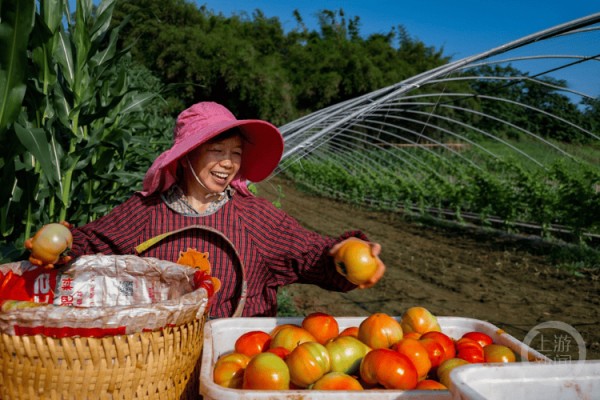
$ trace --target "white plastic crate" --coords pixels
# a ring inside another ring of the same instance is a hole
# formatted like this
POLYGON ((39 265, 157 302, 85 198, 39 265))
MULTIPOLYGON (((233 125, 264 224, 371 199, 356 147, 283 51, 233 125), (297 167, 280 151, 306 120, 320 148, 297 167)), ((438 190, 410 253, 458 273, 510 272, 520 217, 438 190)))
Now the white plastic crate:
MULTIPOLYGON (((302 318, 229 318, 214 320, 207 322, 204 328, 204 340, 200 380, 200 390, 205 400, 223 400, 244 398, 244 400, 261 399, 338 399, 342 398, 363 399, 371 399, 375 397, 380 400, 404 398, 426 400, 450 400, 453 396, 448 390, 436 391, 411 390, 407 391, 391 390, 337 391, 298 390, 276 391, 263 391, 232 389, 222 387, 214 383, 213 374, 214 364, 219 357, 233 350, 235 341, 243 333, 254 330, 261 330, 269 332, 276 326, 287 323, 301 324, 302 318)), ((495 342, 506 345, 519 355, 524 351, 531 360, 548 360, 542 354, 528 347, 518 340, 492 324, 487 322, 475 319, 458 317, 438 317, 442 331, 451 337, 457 338, 470 331, 478 331, 483 332, 491 336, 495 342)), ((335 317, 341 329, 352 326, 358 326, 367 317, 335 317)))
POLYGON ((490 400, 511 398, 516 399, 543 400, 600 399, 600 359, 582 362, 562 362, 495 364, 489 364, 485 366, 468 365, 452 371, 450 375, 453 386, 451 390, 454 400, 490 400))

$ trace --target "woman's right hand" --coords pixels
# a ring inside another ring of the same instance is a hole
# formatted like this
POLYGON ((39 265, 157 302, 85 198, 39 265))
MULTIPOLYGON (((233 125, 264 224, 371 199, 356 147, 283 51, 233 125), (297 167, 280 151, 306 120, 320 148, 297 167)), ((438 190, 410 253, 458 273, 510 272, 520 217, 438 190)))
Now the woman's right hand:
POLYGON ((73 237, 70 230, 73 226, 65 221, 58 223, 53 223, 47 224, 40 228, 33 237, 25 240, 25 247, 31 252, 29 260, 32 264, 49 268, 69 262, 72 258, 68 253, 72 247, 73 237))

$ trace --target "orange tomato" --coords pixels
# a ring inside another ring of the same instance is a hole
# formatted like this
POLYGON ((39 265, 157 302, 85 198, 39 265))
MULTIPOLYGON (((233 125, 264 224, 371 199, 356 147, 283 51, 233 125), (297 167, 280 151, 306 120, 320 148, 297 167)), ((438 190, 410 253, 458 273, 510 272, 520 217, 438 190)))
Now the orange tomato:
POLYGON ((358 334, 359 328, 356 326, 352 326, 344 329, 340 332, 338 336, 352 336, 358 338, 358 334))
POLYGON ((331 370, 330 356, 325 346, 317 342, 307 342, 299 344, 286 358, 285 361, 289 369, 291 382, 298 387, 305 388, 314 383, 331 370))
POLYGON ((329 372, 322 377, 309 387, 309 389, 316 390, 363 390, 362 386, 357 379, 351 376, 341 372, 329 372))
POLYGON ((506 363, 511 362, 515 362, 516 358, 515 354, 509 347, 502 345, 493 343, 488 345, 483 348, 484 352, 484 361, 487 363, 491 363, 502 362, 506 363))
POLYGON ((358 339, 373 349, 385 348, 389 348, 394 344, 403 338, 403 331, 399 322, 392 317, 384 313, 374 313, 363 320, 359 326, 358 339))
POLYGON ((331 339, 335 337, 339 334, 339 326, 337 320, 332 315, 321 312, 315 312, 306 316, 302 321, 302 327, 312 334, 320 344, 324 344, 331 339))
POLYGON ((366 354, 361 363, 360 368, 360 376, 363 381, 370 385, 377 384, 381 385, 387 389, 410 390, 416 387, 418 380, 417 372, 414 366, 408 357, 393 350, 381 348, 375 349, 366 354))
POLYGON ((334 256, 334 263, 338 272, 351 282, 357 285, 365 284, 370 281, 377 270, 378 266, 377 258, 371 254, 371 246, 366 242, 359 239, 352 238, 343 243, 334 256))
POLYGON ((276 334, 272 338, 270 344, 271 347, 283 347, 291 352, 297 346, 302 343, 307 342, 317 342, 316 338, 309 332, 303 328, 299 326, 290 325, 278 330, 276 334))
POLYGON ((231 353, 219 357, 213 369, 213 379, 216 384, 224 387, 236 389, 242 388, 244 371, 250 360, 250 357, 240 353, 231 353))
POLYGON ((255 331, 250 331, 243 334, 236 339, 234 346, 236 352, 248 355, 250 357, 262 352, 268 348, 271 340, 271 336, 267 333, 263 331, 257 330, 253 330, 255 331))
POLYGON ((272 353, 265 352, 256 355, 251 358, 244 372, 242 388, 256 390, 286 390, 290 388, 290 372, 285 362, 278 356, 272 353))
POLYGON ((413 332, 424 333, 432 331, 441 331, 441 328, 435 316, 430 311, 423 307, 411 307, 403 313, 401 320, 401 325, 404 332, 413 332))
POLYGON ((409 358, 413 364, 417 372, 419 381, 425 379, 430 370, 432 365, 426 348, 416 339, 410 338, 404 338, 393 345, 391 349, 395 350, 409 358))
POLYGON ((421 335, 421 333, 417 332, 406 332, 403 328, 403 338, 408 338, 419 339, 421 335))
POLYGON ((418 390, 447 390, 447 387, 445 386, 441 383, 435 380, 431 379, 424 379, 426 380, 419 381, 415 389, 418 390))

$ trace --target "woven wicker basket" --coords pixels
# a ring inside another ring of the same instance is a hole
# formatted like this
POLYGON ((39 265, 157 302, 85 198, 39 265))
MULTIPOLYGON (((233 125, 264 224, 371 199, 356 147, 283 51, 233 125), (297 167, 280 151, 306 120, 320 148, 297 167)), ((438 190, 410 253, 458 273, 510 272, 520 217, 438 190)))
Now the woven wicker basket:
MULTIPOLYGON (((204 322, 208 314, 208 307, 205 313, 184 323, 157 330, 118 335, 110 335, 99 338, 85 337, 74 337, 58 338, 41 335, 22 336, 0 333, 0 400, 27 399, 41 399, 199 399, 199 381, 204 322)), ((246 295, 245 268, 235 247, 222 233, 212 228, 200 225, 185 228, 209 231, 222 237, 233 248, 241 275, 238 303, 232 317, 242 316, 246 295)), ((138 254, 170 235, 180 231, 173 231, 153 239, 138 249, 138 254)))
POLYGON ((135 399, 149 398, 170 399, 197 399, 199 391, 198 381, 204 319, 178 326, 166 328, 160 331, 111 336, 100 338, 51 338, 40 335, 28 336, 12 336, 2 333, 0 345, 0 395, 2 399, 135 399))

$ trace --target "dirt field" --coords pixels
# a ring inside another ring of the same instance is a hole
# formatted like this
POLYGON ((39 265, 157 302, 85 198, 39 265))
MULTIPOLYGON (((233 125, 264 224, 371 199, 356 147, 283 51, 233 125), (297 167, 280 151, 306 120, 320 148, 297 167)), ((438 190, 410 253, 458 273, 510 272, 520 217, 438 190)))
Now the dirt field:
MULTIPOLYGON (((311 285, 293 285, 287 288, 295 305, 304 315, 316 311, 325 311, 337 316, 365 316, 375 312, 383 312, 393 315, 401 315, 406 308, 417 305, 426 307, 438 316, 463 316, 489 321, 522 341, 532 328, 543 322, 559 321, 573 326, 586 343, 587 359, 600 359, 600 281, 597 275, 578 278, 566 272, 557 271, 544 256, 546 248, 536 239, 495 234, 476 229, 432 227, 408 221, 398 215, 367 211, 334 201, 305 194, 296 190, 288 182, 275 178, 258 186, 260 196, 273 199, 276 194, 275 186, 280 185, 283 193, 282 208, 307 227, 323 234, 335 236, 346 230, 360 229, 382 245, 381 257, 387 268, 385 276, 374 288, 344 293, 329 292, 311 285)), ((566 335, 563 330, 539 329, 532 346, 552 359, 580 359, 575 335, 566 335)))

